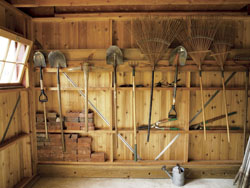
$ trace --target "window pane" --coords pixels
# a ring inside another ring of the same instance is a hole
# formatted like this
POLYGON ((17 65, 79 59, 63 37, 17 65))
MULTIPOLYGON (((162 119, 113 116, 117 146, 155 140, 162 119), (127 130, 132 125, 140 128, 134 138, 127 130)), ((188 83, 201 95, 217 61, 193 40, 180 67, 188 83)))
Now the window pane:
POLYGON ((0 48, 0 60, 3 60, 5 57, 5 55, 7 51, 9 40, 10 39, 5 38, 0 36, 0 45, 1 43, 0 48))
POLYGON ((26 46, 27 45, 22 44, 21 45, 17 59, 17 62, 20 63, 24 63, 25 58, 26 46))
POLYGON ((6 60, 12 62, 14 62, 16 57, 17 44, 18 43, 12 40, 9 48, 8 55, 6 60))
POLYGON ((14 70, 12 77, 11 83, 18 83, 20 81, 20 77, 22 73, 23 69, 24 66, 20 64, 17 64, 14 70))
POLYGON ((15 64, 11 63, 5 63, 4 65, 3 74, 2 72, 0 83, 10 83, 8 82, 12 79, 10 77, 13 69, 15 66, 15 64))

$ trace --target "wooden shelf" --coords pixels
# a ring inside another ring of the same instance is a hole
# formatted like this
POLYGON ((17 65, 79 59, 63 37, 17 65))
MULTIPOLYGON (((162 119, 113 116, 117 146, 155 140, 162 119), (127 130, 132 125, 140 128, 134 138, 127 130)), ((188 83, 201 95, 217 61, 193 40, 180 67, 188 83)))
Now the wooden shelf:
MULTIPOLYGON (((64 130, 64 133, 85 133, 89 134, 108 133, 115 133, 115 131, 109 130, 90 130, 87 132, 84 130, 64 130)), ((49 133, 61 133, 61 130, 48 130, 49 133)), ((45 130, 41 130, 37 129, 36 132, 39 133, 45 133, 45 130)))
MULTIPOLYGON (((171 133, 175 134, 179 133, 184 134, 188 133, 191 134, 202 134, 204 133, 203 130, 191 130, 187 131, 183 130, 163 130, 151 129, 150 133, 171 133)), ((84 133, 88 134, 103 133, 110 133, 115 134, 115 130, 90 130, 87 132, 84 130, 64 130, 64 133, 84 133)), ((205 132, 209 134, 214 133, 227 133, 227 130, 208 130, 205 132)), ((133 133, 133 129, 121 129, 123 130, 118 130, 119 133, 133 133)), ((230 133, 243 133, 243 130, 230 130, 230 133)), ((61 133, 61 130, 48 130, 49 133, 61 133)), ((140 134, 146 134, 147 132, 147 130, 137 130, 137 133, 140 134)), ((39 129, 35 131, 38 133, 45 133, 45 130, 41 130, 39 129)))
POLYGON ((22 133, 18 135, 7 140, 3 142, 4 143, 0 145, 0 151, 4 150, 5 149, 18 142, 18 141, 27 137, 31 135, 26 133, 22 133))
POLYGON ((89 165, 111 165, 109 164, 116 165, 125 165, 123 166, 130 165, 140 166, 157 165, 166 165, 166 164, 175 166, 177 163, 183 165, 213 165, 224 164, 222 165, 230 164, 237 165, 241 164, 242 161, 236 160, 196 160, 198 161, 193 160, 191 161, 185 162, 181 160, 156 160, 158 161, 152 160, 139 160, 136 162, 133 160, 115 160, 112 162, 109 160, 108 160, 104 162, 80 162, 74 161, 76 162, 68 161, 38 161, 39 164, 67 164, 72 165, 70 164, 77 165, 82 165, 80 164, 89 165))
MULTIPOLYGON (((89 87, 88 90, 91 91, 110 91, 114 90, 114 88, 108 87, 89 87)), ((177 87, 177 90, 181 90, 194 91, 200 90, 200 87, 177 87)), ((78 87, 77 88, 71 87, 63 88, 62 86, 61 91, 80 91, 78 90, 84 91, 84 88, 78 87)), ((167 90, 173 90, 173 87, 154 87, 155 92, 156 91, 167 90)), ((225 89, 228 90, 243 91, 246 89, 243 87, 229 87, 225 89)), ((204 87, 203 89, 204 91, 209 90, 222 90, 222 87, 204 87)), ((117 90, 124 91, 132 91, 132 87, 117 87, 117 90)), ((57 87, 45 87, 43 88, 47 91, 57 91, 57 87)), ((152 88, 148 87, 137 87, 136 90, 139 91, 149 90, 152 88)), ((35 87, 35 90, 40 90, 40 87, 35 87)))

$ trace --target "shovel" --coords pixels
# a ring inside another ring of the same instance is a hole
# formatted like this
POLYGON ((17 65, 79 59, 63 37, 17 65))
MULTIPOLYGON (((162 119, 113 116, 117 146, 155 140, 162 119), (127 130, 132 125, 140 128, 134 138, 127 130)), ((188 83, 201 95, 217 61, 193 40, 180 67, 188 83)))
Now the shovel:
POLYGON ((51 51, 48 56, 49 62, 51 67, 56 67, 57 69, 57 87, 58 97, 59 109, 60 119, 61 129, 62 143, 62 147, 64 152, 66 151, 64 138, 64 134, 63 129, 64 129, 63 122, 62 114, 61 99, 60 81, 59 69, 61 68, 65 68, 67 66, 66 64, 66 60, 64 54, 59 51, 51 51))
POLYGON ((36 51, 38 52, 35 52, 33 58, 35 68, 36 67, 40 67, 40 84, 41 92, 39 98, 39 103, 40 101, 43 105, 44 110, 44 114, 45 130, 46 138, 48 141, 48 132, 47 119, 46 104, 45 104, 48 100, 48 98, 46 94, 45 93, 43 83, 43 71, 42 69, 46 67, 45 57, 44 57, 43 53, 40 52, 40 51, 36 51))
MULTIPOLYGON (((122 52, 119 47, 115 46, 110 46, 107 51, 106 54, 106 60, 107 64, 112 65, 113 65, 114 71, 113 83, 114 87, 114 119, 115 129, 116 135, 118 135, 117 118, 117 73, 116 75, 117 70, 117 66, 124 63, 123 60, 123 56, 122 52)), ((118 144, 117 145, 118 147, 118 144)))
POLYGON ((180 65, 183 66, 185 65, 187 56, 187 52, 185 48, 181 46, 179 46, 173 50, 170 55, 169 64, 172 65, 175 63, 176 68, 175 75, 174 84, 173 99, 173 103, 171 108, 168 114, 168 118, 175 119, 177 119, 177 114, 175 106, 176 98, 177 81, 178 79, 178 61, 180 65))
POLYGON ((135 152, 134 156, 134 160, 137 161, 137 134, 136 117, 136 94, 135 87, 136 89, 135 80, 135 70, 137 65, 138 67, 138 63, 136 62, 130 62, 129 65, 132 69, 132 85, 133 83, 132 98, 133 118, 134 135, 134 150, 135 152))

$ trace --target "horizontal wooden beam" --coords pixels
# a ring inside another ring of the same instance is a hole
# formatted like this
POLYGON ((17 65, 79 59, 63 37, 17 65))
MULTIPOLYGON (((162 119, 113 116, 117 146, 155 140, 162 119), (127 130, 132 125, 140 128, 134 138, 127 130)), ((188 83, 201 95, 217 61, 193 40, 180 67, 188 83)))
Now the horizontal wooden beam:
POLYGON ((31 135, 29 134, 23 133, 19 135, 14 137, 7 140, 2 144, 0 146, 0 153, 3 149, 4 150, 13 145, 22 139, 26 138, 27 137, 31 135))
MULTIPOLYGON (((152 134, 165 133, 177 134, 178 133, 185 134, 189 133, 190 134, 202 134, 204 133, 203 130, 191 130, 187 131, 181 130, 162 130, 152 129, 152 134)), ((64 130, 64 133, 71 133, 88 134, 105 134, 109 133, 111 134, 115 134, 115 131, 113 130, 108 130, 100 129, 98 130, 90 130, 87 132, 84 130, 64 130)), ((227 133, 227 131, 225 130, 208 130, 206 131, 208 134, 223 133, 227 133)), ((133 130, 131 129, 118 129, 119 133, 133 133, 133 130)), ((243 134, 243 130, 230 130, 230 134, 243 134)), ((48 130, 49 133, 60 133, 61 130, 48 130)), ((138 131, 138 134, 146 134, 147 132, 147 130, 142 130, 138 131)), ((38 130, 35 132, 40 133, 45 133, 45 130, 38 130)), ((175 127, 175 125, 172 125, 172 127, 175 127)), ((176 127, 178 127, 177 124, 176 127)))
POLYGON ((27 177, 23 178, 20 182, 15 185, 14 188, 24 188, 31 182, 37 179, 38 176, 34 175, 31 177, 27 177))
POLYGON ((249 3, 249 1, 247 0, 211 0, 207 1, 199 0, 179 0, 177 1, 169 0, 125 0, 127 1, 121 0, 111 0, 107 1, 99 0, 69 0, 71 1, 65 0, 52 0, 54 1, 48 0, 11 0, 12 5, 16 7, 33 7, 54 6, 106 6, 117 5, 121 6, 126 5, 207 5, 220 5, 241 4, 245 5, 249 3))
MULTIPOLYGON (((90 71, 112 71, 114 66, 107 65, 106 60, 106 49, 63 49, 59 51, 61 51, 65 56, 67 60, 67 68, 60 69, 63 72, 83 72, 79 67, 82 63, 86 61, 90 63, 90 71)), ((131 61, 136 61, 140 64, 136 67, 136 71, 152 71, 151 64, 147 60, 145 55, 141 53, 139 49, 132 48, 130 49, 122 49, 124 58, 124 64, 118 66, 117 71, 124 72, 131 72, 131 68, 128 63, 131 61)), ((175 71, 175 67, 169 65, 169 55, 172 50, 173 49, 169 49, 163 56, 161 61, 159 61, 157 65, 156 70, 165 71, 175 71)), ((245 71, 246 67, 241 64, 249 64, 249 61, 242 61, 238 64, 231 60, 226 62, 224 67, 225 71, 245 71)), ((208 61, 207 59, 202 65, 202 70, 207 71, 221 71, 220 66, 218 66, 216 62, 210 56, 208 61)), ((179 71, 183 71, 198 72, 199 70, 197 65, 191 60, 187 60, 186 65, 179 67, 179 71)), ((232 59, 235 55, 240 54, 248 53, 250 49, 233 49, 230 54, 229 59, 232 59)), ((44 68, 44 72, 56 72, 57 68, 44 68)), ((52 50, 45 50, 43 51, 46 56, 52 50)))
MULTIPOLYGON (((88 91, 110 91, 114 90, 114 88, 108 87, 90 87, 89 86, 88 91)), ((83 91, 86 89, 82 88, 67 87, 63 87, 59 89, 61 90, 62 91, 83 91)), ((177 90, 188 90, 195 91, 200 90, 200 87, 178 87, 177 85, 177 90)), ((155 87, 154 90, 159 91, 164 90, 162 91, 169 90, 173 91, 173 87, 155 87)), ((242 91, 246 89, 243 87, 226 87, 226 90, 231 90, 242 91)), ((203 90, 223 90, 223 88, 221 87, 203 87, 203 90)), ((132 91, 132 87, 117 87, 117 90, 120 91, 132 91)), ((150 90, 152 88, 148 87, 136 87, 135 89, 138 91, 150 90)), ((44 90, 49 91, 57 91, 58 89, 57 87, 44 87, 44 90)), ((41 90, 40 87, 36 87, 35 90, 39 91, 41 90)), ((250 88, 249 89, 250 91, 250 88)))
POLYGON ((18 9, 12 5, 8 3, 4 0, 0 0, 0 6, 1 6, 7 9, 8 10, 15 12, 17 14, 25 17, 31 19, 31 17, 26 14, 18 9))
MULTIPOLYGON (((41 176, 58 177, 82 177, 95 178, 99 177, 112 178, 169 178, 161 169, 162 165, 167 165, 167 169, 170 170, 175 166, 176 162, 169 164, 167 160, 158 165, 154 163, 151 165, 143 165, 139 162, 135 162, 131 161, 129 165, 123 161, 121 165, 115 165, 116 161, 111 165, 94 164, 94 165, 67 164, 63 165, 57 164, 42 164, 38 165, 38 171, 41 176)), ((216 165, 211 165, 212 161, 211 160, 210 164, 200 165, 196 164, 192 165, 182 165, 186 170, 187 178, 234 178, 241 164, 216 165)))
POLYGON ((144 11, 146 12, 118 12, 102 13, 104 12, 96 13, 92 13, 70 14, 55 14, 55 17, 49 17, 33 18, 34 23, 35 22, 61 22, 80 21, 84 21, 111 20, 109 19, 118 20, 129 20, 136 17, 141 16, 153 15, 158 16, 166 16, 174 18, 182 18, 186 16, 192 16, 211 15, 223 17, 224 19, 237 20, 248 20, 250 19, 249 15, 245 12, 211 12, 179 12, 148 12, 144 11))

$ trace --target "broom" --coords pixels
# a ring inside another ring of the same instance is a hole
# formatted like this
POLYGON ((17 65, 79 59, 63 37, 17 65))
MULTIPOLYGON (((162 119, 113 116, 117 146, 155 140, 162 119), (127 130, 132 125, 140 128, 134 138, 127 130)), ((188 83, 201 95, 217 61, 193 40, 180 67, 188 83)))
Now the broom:
POLYGON ((157 17, 149 16, 147 17, 134 19, 132 22, 132 34, 135 39, 138 46, 143 54, 145 54, 152 67, 152 75, 151 90, 150 103, 149 114, 148 129, 147 142, 149 142, 150 134, 151 121, 152 105, 153 94, 154 80, 154 72, 158 63, 172 42, 180 31, 181 27, 182 20, 178 19, 171 19, 164 17, 157 17))
POLYGON ((206 16, 201 16, 197 17, 191 16, 185 20, 184 24, 184 28, 177 37, 177 38, 187 50, 190 56, 197 65, 199 70, 200 90, 201 95, 202 113, 204 129, 204 138, 206 141, 206 130, 205 111, 203 95, 202 78, 202 67, 201 65, 205 58, 205 57, 209 51, 208 49, 209 49, 214 38, 216 32, 218 28, 220 21, 214 17, 206 16))
POLYGON ((227 58, 229 51, 231 48, 233 44, 235 37, 235 31, 236 31, 235 27, 235 23, 232 21, 226 21, 222 23, 221 23, 217 32, 214 39, 212 47, 213 54, 212 55, 216 61, 216 63, 220 66, 221 70, 222 83, 223 89, 223 96, 226 119, 227 131, 228 142, 230 142, 229 125, 228 113, 226 96, 225 83, 224 85, 225 80, 224 75, 224 64, 227 58))

